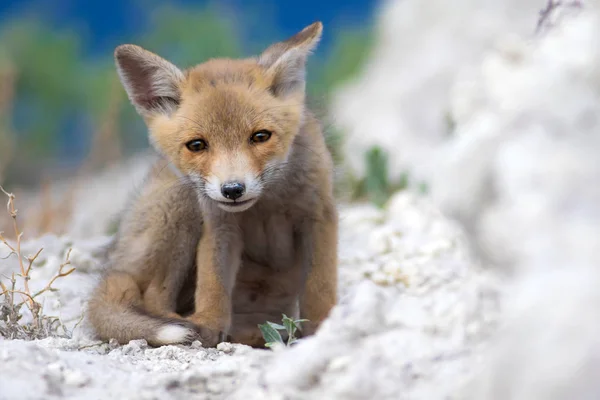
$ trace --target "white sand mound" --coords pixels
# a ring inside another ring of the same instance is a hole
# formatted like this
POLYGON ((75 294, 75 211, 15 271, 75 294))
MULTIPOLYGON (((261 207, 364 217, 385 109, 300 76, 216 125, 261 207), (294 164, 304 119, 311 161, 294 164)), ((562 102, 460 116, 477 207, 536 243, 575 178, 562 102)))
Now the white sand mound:
MULTIPOLYGON (((39 341, 0 340, 0 399, 37 399, 55 395, 65 398, 165 399, 193 394, 200 398, 215 399, 316 398, 320 399, 433 398, 453 392, 472 375, 479 346, 492 328, 497 308, 497 292, 493 281, 481 272, 470 256, 461 230, 444 218, 424 199, 405 192, 394 197, 384 212, 367 205, 346 206, 341 210, 340 267, 340 303, 318 333, 290 348, 273 351, 253 349, 239 345, 221 344, 218 349, 205 349, 197 345, 150 348, 142 341, 135 341, 123 347, 91 341, 85 322, 75 330, 73 339, 46 339, 39 341)), ((25 244, 28 253, 41 246, 45 247, 31 283, 34 290, 55 272, 68 246, 74 246, 72 261, 77 271, 59 283, 60 291, 44 295, 48 313, 60 316, 70 330, 75 324, 100 267, 93 254, 106 240, 69 243, 66 239, 48 236, 25 244)))

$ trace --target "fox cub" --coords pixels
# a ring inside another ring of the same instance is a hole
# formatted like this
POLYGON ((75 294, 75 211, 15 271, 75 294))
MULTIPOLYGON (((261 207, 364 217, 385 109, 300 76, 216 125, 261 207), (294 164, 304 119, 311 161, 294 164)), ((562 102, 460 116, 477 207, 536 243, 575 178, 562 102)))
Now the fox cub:
POLYGON ((213 59, 183 71, 164 59, 135 45, 120 45, 115 51, 117 70, 130 100, 147 125, 151 142, 159 155, 144 184, 124 215, 107 259, 107 270, 89 300, 89 319, 100 339, 114 338, 122 344, 134 339, 145 339, 153 346, 201 341, 204 346, 211 347, 224 340, 259 347, 265 345, 257 324, 280 320, 282 313, 310 320, 302 327, 302 336, 312 334, 326 317, 336 302, 338 216, 333 196, 333 164, 319 123, 305 106, 305 66, 307 58, 320 39, 323 24, 316 22, 285 41, 273 44, 257 57, 237 60, 213 59))

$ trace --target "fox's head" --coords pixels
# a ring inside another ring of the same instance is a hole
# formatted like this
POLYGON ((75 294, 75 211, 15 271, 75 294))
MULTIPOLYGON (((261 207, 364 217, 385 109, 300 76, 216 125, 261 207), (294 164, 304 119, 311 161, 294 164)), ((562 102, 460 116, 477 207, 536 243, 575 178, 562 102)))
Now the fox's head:
POLYGON ((246 210, 256 202, 268 185, 269 180, 283 168, 302 122, 305 96, 305 67, 307 57, 317 44, 322 32, 322 23, 316 22, 285 41, 271 45, 258 57, 237 60, 213 59, 183 71, 168 61, 136 45, 120 45, 114 52, 120 79, 131 101, 148 126, 151 144, 165 156, 176 169, 196 183, 200 195, 208 201, 215 202, 221 209, 234 212, 246 210))

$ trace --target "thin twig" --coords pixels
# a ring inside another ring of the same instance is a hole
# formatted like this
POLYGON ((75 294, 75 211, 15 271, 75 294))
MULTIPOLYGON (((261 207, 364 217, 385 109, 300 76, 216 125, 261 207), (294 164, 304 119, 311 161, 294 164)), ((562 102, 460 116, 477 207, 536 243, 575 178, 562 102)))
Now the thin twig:
MULTIPOLYGON (((4 290, 0 295, 4 295, 8 293, 14 294, 15 293, 23 295, 27 297, 33 302, 34 300, 34 296, 30 295, 30 294, 20 290, 9 289, 11 290, 4 290)), ((22 302, 15 307, 18 308, 24 304, 26 302, 22 302)))
POLYGON ((539 16, 536 28, 536 33, 540 32, 544 24, 547 23, 550 17, 555 10, 562 5, 570 7, 580 8, 584 5, 582 0, 572 0, 568 2, 563 1, 559 0, 548 0, 547 4, 543 9, 539 11, 539 16))
MULTIPOLYGON (((17 253, 11 250, 11 252, 5 257, 0 257, 0 260, 5 260, 9 258, 11 256, 16 254, 17 253)), ((2 241, 1 239, 0 237, 0 241, 2 241)))
POLYGON ((2 259, 6 259, 15 253, 19 261, 20 274, 13 272, 10 278, 10 288, 0 281, 0 296, 5 296, 4 304, 8 306, 8 313, 5 320, 12 330, 7 334, 11 337, 38 338, 47 336, 61 327, 67 335, 66 329, 59 318, 43 315, 42 310, 42 305, 36 298, 44 293, 58 290, 52 286, 60 278, 65 277, 74 272, 76 268, 64 269, 71 264, 70 256, 73 249, 69 249, 65 257, 65 261, 60 265, 58 271, 42 289, 32 294, 28 283, 33 265, 40 255, 44 248, 40 248, 33 256, 23 257, 21 245, 23 234, 18 227, 17 218, 18 211, 15 207, 15 196, 0 186, 0 190, 8 197, 7 210, 13 221, 13 227, 16 239, 16 244, 10 244, 0 231, 0 241, 10 250, 10 254, 2 259), (20 309, 26 303, 33 318, 31 324, 21 325, 17 322, 21 319, 20 309), (23 290, 16 288, 16 277, 23 279, 23 290), (24 299, 20 303, 15 304, 14 294, 20 294, 24 299), (24 259, 28 260, 26 267, 24 259), (60 326, 56 327, 57 322, 60 326))
POLYGON ((25 276, 28 278, 29 276, 29 274, 33 264, 43 250, 43 248, 40 248, 36 254, 32 257, 28 257, 29 264, 26 270, 25 276))
MULTIPOLYGON (((54 276, 44 288, 34 294, 30 296, 31 300, 35 300, 39 296, 44 293, 50 291, 55 291, 56 289, 52 287, 52 284, 58 279, 69 275, 76 270, 72 268, 65 272, 63 272, 64 267, 70 264, 70 256, 72 249, 69 249, 67 253, 65 262, 60 265, 58 273, 54 276)), ((19 306, 25 303, 23 302, 18 305, 19 306)))
MULTIPOLYGON (((17 221, 17 215, 18 211, 15 207, 14 203, 15 197, 13 193, 9 193, 0 185, 0 189, 9 199, 7 203, 7 209, 13 221, 13 228, 15 233, 16 241, 16 250, 14 249, 18 256, 19 265, 22 275, 26 277, 25 269, 22 257, 21 248, 21 243, 22 233, 19 231, 17 221)), ((24 285, 25 292, 30 293, 29 287, 27 278, 26 280, 25 278, 24 285)), ((34 306, 31 303, 30 306, 34 306)), ((7 242, 4 240, 5 244, 7 242)))
POLYGON ((0 241, 1 241, 11 250, 11 254, 16 254, 16 251, 13 246, 11 246, 3 235, 3 232, 0 232, 0 241))

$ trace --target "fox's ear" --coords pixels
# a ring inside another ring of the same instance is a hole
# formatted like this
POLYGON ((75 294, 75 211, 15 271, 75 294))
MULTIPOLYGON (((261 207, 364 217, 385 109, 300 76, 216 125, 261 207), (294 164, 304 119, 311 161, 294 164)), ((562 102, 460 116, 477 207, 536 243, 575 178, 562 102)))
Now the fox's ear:
POLYGON ((267 72, 273 76, 273 83, 271 87, 272 92, 277 96, 284 96, 296 92, 304 92, 305 88, 306 61, 308 56, 314 49, 318 43, 321 37, 323 26, 321 22, 315 22, 288 39, 282 42, 276 43, 267 48, 258 58, 258 63, 267 70, 267 72))
POLYGON ((184 74, 174 65, 160 57, 136 45, 122 45, 117 47, 114 54, 118 72, 122 83, 130 100, 140 114, 145 117, 158 114, 170 114, 176 110, 180 102, 180 94, 179 85, 184 79, 184 74))

